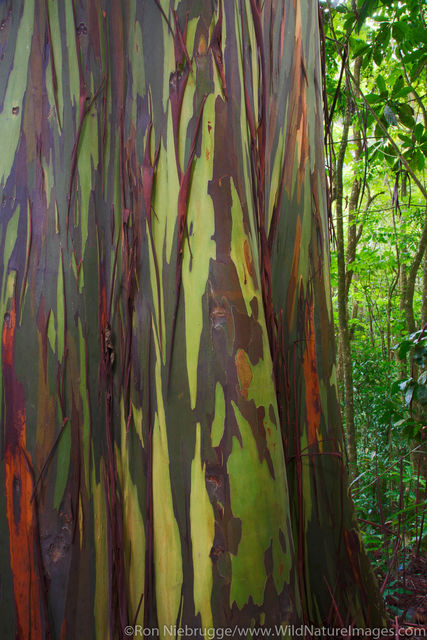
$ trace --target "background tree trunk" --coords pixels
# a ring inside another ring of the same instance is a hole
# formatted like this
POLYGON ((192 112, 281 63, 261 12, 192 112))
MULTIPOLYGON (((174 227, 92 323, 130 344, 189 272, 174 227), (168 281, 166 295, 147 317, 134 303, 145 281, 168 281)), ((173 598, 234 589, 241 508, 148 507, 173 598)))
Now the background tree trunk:
POLYGON ((3 637, 122 639, 125 625, 213 627, 267 625, 292 622, 382 624, 382 606, 360 539, 347 491, 335 381, 332 318, 329 291, 317 17, 316 3, 283 1, 224 3, 181 0, 174 11, 165 0, 65 3, 49 0, 2 2, 1 130, 4 146, 0 167, 3 192, 0 225, 1 266, 3 449, 0 507, 1 628, 3 637))
POLYGON ((416 252, 412 260, 406 273, 406 277, 402 282, 402 305, 404 312, 406 323, 408 333, 412 333, 417 329, 414 315, 413 302, 416 278, 427 246, 427 206, 425 210, 423 228, 416 252))
POLYGON ((423 271, 423 282, 422 286, 423 298, 422 306, 421 321, 423 327, 427 322, 427 251, 424 252, 423 271))
POLYGON ((340 363, 342 364, 342 371, 344 383, 344 391, 343 395, 344 403, 345 429, 349 472, 352 477, 357 476, 357 458, 356 439, 354 419, 353 376, 351 350, 351 340, 348 322, 348 290, 349 280, 346 265, 346 255, 344 221, 343 167, 348 144, 348 136, 352 120, 352 101, 349 94, 346 99, 346 109, 344 118, 343 129, 336 165, 335 184, 337 261, 338 279, 338 343, 340 363))

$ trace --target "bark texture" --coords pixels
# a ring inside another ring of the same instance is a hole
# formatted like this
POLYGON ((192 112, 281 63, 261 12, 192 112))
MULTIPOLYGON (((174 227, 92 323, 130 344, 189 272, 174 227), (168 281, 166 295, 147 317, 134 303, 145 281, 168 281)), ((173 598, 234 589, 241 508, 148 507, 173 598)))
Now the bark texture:
POLYGON ((329 291, 317 15, 317 3, 280 0, 229 2, 137 0, 16 0, 1 3, 0 128, 3 140, 0 168, 2 203, 0 222, 2 349, 2 451, 0 509, 1 637, 105 640, 125 637, 125 625, 213 627, 267 625, 300 621, 382 623, 381 604, 361 544, 346 485, 335 381, 332 318, 329 291))

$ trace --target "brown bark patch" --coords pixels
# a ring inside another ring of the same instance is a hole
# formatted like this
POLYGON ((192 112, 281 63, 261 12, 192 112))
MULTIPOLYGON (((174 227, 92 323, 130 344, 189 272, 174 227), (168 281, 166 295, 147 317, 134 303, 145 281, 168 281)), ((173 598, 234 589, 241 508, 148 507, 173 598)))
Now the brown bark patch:
POLYGON ((253 266, 251 252, 249 244, 247 240, 245 240, 244 245, 244 252, 245 262, 248 272, 251 277, 253 276, 253 266))
POLYGON ((248 395, 248 391, 252 381, 253 376, 248 357, 244 350, 240 349, 236 352, 235 360, 236 366, 239 382, 240 388, 240 392, 243 398, 247 399, 248 395))

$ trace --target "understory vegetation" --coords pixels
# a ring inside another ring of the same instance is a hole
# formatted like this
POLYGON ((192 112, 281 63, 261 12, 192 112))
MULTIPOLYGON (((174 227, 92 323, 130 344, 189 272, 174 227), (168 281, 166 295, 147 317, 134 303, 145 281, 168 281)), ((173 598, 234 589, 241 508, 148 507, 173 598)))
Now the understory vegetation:
POLYGON ((325 90, 328 106, 325 110, 327 165, 331 196, 331 272, 338 347, 338 375, 353 499, 355 503, 366 548, 372 559, 390 612, 403 621, 423 622, 425 594, 411 607, 402 604, 407 592, 406 573, 418 566, 427 548, 426 500, 427 362, 427 203, 426 178, 427 132, 427 49, 426 6, 417 1, 366 0, 358 3, 321 3, 324 30, 325 90))

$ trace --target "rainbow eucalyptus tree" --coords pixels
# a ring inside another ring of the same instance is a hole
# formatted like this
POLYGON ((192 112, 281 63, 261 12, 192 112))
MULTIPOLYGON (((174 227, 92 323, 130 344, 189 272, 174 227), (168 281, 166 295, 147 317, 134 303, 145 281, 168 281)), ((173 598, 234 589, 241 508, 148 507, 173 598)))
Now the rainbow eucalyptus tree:
POLYGON ((0 302, 2 323, 2 441, 0 509, 0 616, 2 637, 25 639, 121 639, 128 624, 164 630, 164 625, 216 628, 287 623, 382 624, 382 606, 364 553, 348 494, 336 392, 331 304, 329 294, 318 17, 314 0, 290 0, 4 0, 1 4, 0 302))

